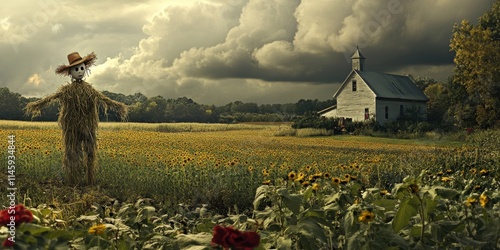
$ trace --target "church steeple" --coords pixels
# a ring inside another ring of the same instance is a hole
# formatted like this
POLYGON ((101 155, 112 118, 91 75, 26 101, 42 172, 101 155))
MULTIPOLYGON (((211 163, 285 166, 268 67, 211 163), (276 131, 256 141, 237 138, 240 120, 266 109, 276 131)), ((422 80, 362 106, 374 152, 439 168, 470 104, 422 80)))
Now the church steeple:
POLYGON ((352 68, 353 70, 364 71, 364 61, 366 58, 360 53, 359 48, 358 46, 355 52, 351 58, 352 60, 352 68))

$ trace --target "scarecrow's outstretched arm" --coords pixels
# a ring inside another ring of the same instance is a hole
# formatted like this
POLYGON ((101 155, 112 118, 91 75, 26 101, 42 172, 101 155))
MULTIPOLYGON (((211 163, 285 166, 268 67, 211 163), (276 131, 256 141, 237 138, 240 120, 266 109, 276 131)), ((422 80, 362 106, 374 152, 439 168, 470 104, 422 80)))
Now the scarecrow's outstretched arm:
POLYGON ((100 102, 104 107, 106 113, 108 109, 109 109, 118 113, 122 121, 126 121, 128 117, 128 109, 126 105, 120 102, 115 101, 107 97, 101 93, 100 94, 100 102))
POLYGON ((60 97, 61 93, 60 91, 45 97, 37 101, 28 103, 25 108, 25 114, 29 116, 30 114, 32 119, 41 115, 41 109, 42 109, 50 104, 54 101, 58 100, 60 97))

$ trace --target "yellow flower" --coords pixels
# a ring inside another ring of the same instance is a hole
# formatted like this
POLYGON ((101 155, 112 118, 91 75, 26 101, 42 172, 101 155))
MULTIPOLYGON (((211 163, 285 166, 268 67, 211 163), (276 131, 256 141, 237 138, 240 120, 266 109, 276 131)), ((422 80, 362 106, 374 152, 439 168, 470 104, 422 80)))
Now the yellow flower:
POLYGON ((443 177, 442 176, 441 181, 446 182, 448 182, 452 180, 451 178, 447 177, 443 177))
POLYGON ((320 185, 317 183, 316 183, 312 185, 312 189, 317 191, 318 190, 320 189, 320 185))
POLYGON ((479 200, 480 204, 483 208, 486 207, 486 206, 489 201, 489 197, 484 193, 483 192, 480 196, 479 200))
POLYGON ((351 176, 350 174, 346 174, 344 175, 345 179, 350 180, 351 176))
POLYGON ((269 176, 270 172, 269 170, 265 169, 262 170, 262 175, 265 176, 269 176))
POLYGON ((470 168, 470 173, 475 174, 477 173, 477 169, 473 168, 471 170, 470 168))
POLYGON ((334 185, 339 185, 341 181, 339 178, 335 177, 331 179, 333 180, 332 181, 334 185))
POLYGON ((303 173, 299 173, 297 176, 296 181, 300 181, 299 182, 303 181, 304 177, 305 179, 305 174, 303 173))
POLYGON ((331 177, 330 173, 326 172, 323 174, 323 177, 327 179, 331 177))
POLYGON ((249 166, 248 169, 249 171, 253 171, 254 170, 253 166, 249 166))
POLYGON ((489 174, 489 171, 484 169, 483 168, 480 172, 481 176, 485 176, 489 174))
POLYGON ((358 219, 359 219, 360 222, 367 223, 373 221, 375 217, 375 216, 376 215, 371 212, 367 210, 364 210, 361 214, 358 219))
POLYGON ((288 175, 288 179, 291 180, 295 180, 297 178, 297 174, 296 173, 292 171, 292 173, 291 171, 288 175))
POLYGON ((466 206, 469 207, 473 205, 473 204, 477 202, 477 199, 476 199, 472 197, 468 197, 465 203, 466 206))
POLYGON ((308 187, 309 186, 309 182, 307 181, 305 181, 302 183, 303 187, 308 187))
POLYGON ((262 184, 263 185, 270 185, 271 184, 271 180, 265 180, 267 181, 263 181, 262 184))
POLYGON ((106 228, 107 227, 103 224, 97 224, 99 225, 95 225, 89 228, 88 233, 96 235, 100 235, 103 234, 106 228))

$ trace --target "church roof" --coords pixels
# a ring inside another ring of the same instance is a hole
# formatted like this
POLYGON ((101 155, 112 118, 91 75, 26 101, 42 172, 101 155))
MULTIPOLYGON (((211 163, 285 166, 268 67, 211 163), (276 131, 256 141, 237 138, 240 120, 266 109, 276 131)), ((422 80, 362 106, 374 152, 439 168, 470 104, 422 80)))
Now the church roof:
POLYGON ((389 74, 383 73, 373 72, 355 71, 364 81, 376 95, 379 98, 402 99, 406 99, 420 101, 427 101, 428 99, 421 89, 417 87, 415 83, 407 76, 389 74))

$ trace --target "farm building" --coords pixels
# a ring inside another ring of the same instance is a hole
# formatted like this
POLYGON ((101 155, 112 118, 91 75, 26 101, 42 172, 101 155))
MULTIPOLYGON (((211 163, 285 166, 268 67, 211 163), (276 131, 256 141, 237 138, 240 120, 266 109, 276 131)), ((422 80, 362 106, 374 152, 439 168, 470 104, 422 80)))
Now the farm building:
POLYGON ((373 119, 380 123, 395 120, 406 112, 406 115, 417 115, 423 117, 426 115, 426 104, 428 99, 421 89, 417 87, 413 81, 407 76, 365 71, 364 68, 365 59, 358 48, 351 58, 352 60, 352 69, 338 90, 333 96, 338 104, 318 112, 320 115, 326 117, 337 117, 346 119, 348 121, 361 121, 373 119))

